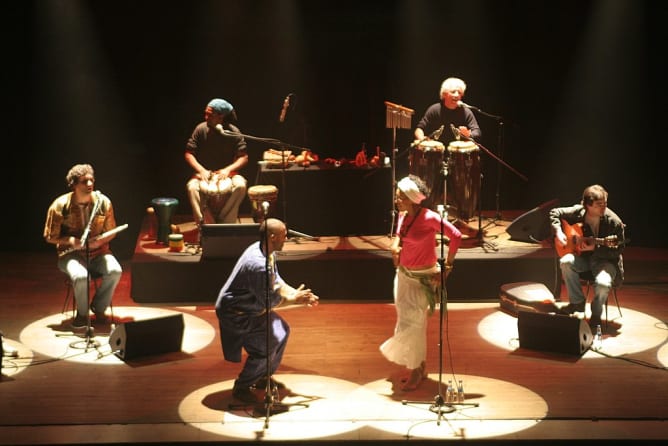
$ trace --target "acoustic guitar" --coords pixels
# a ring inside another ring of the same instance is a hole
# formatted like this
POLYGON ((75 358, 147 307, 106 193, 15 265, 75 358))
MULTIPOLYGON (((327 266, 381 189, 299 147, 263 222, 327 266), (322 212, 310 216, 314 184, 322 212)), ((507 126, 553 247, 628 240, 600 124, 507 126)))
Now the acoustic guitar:
POLYGON ((612 235, 603 238, 587 237, 583 236, 583 223, 570 224, 564 220, 561 220, 561 226, 567 240, 566 245, 562 245, 560 241, 555 237, 554 245, 559 257, 562 257, 567 254, 571 253, 579 256, 584 251, 593 250, 595 246, 603 246, 615 248, 619 246, 618 236, 612 235))

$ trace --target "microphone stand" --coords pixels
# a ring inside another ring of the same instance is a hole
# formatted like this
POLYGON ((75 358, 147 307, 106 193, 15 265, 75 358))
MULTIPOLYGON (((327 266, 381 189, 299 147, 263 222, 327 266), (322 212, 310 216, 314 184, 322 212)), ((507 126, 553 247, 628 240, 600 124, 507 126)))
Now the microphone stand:
MULTIPOLYGON (((90 307, 90 287, 91 283, 90 260, 89 233, 96 214, 99 209, 101 202, 99 191, 98 190, 96 199, 88 221, 81 237, 81 241, 85 248, 85 258, 87 275, 86 300, 87 304, 86 309, 86 316, 87 320, 85 334, 84 347, 84 352, 88 352, 88 348, 94 348, 97 350, 101 343, 94 339, 94 330, 91 324, 90 307)), ((83 341, 75 341, 70 344, 70 347, 75 348, 83 348, 78 345, 83 341)))
POLYGON ((479 407, 478 403, 467 403, 451 401, 447 401, 443 396, 442 390, 443 384, 443 351, 444 321, 447 308, 446 269, 445 242, 444 223, 447 218, 447 213, 445 206, 438 205, 439 213, 441 217, 440 228, 440 257, 438 261, 440 268, 439 325, 439 366, 438 391, 433 400, 429 402, 402 400, 402 405, 413 404, 430 404, 429 410, 437 415, 437 425, 440 425, 442 419, 444 414, 453 412, 460 406, 479 407))
MULTIPOLYGON (((271 342, 271 310, 270 293, 273 288, 272 277, 275 266, 275 258, 273 263, 270 259, 273 254, 269 252, 269 231, 266 222, 268 216, 268 212, 264 211, 264 231, 262 235, 261 246, 265 255, 265 326, 266 324, 265 337, 266 371, 265 382, 265 395, 263 405, 265 412, 265 416, 264 429, 268 429, 270 416, 275 413, 282 413, 288 411, 290 406, 296 406, 309 407, 304 403, 299 403, 287 404, 278 402, 280 397, 278 386, 273 386, 271 380, 272 375, 271 368, 271 354, 270 350, 271 342)), ((249 404, 229 404, 231 410, 247 408, 249 404)), ((260 407, 254 407, 255 411, 260 407)))
POLYGON ((319 241, 318 237, 313 236, 289 229, 288 222, 287 207, 286 202, 287 188, 285 179, 286 173, 287 157, 286 150, 287 148, 301 151, 310 151, 309 149, 302 147, 285 143, 277 139, 271 138, 264 138, 246 134, 239 132, 232 132, 225 129, 221 130, 222 134, 232 136, 240 136, 252 140, 281 147, 281 177, 282 197, 281 201, 283 210, 283 221, 288 229, 288 236, 293 236, 312 241, 319 241))
POLYGON ((509 169, 519 177, 526 182, 528 182, 528 178, 513 168, 504 161, 502 159, 504 152, 504 121, 502 116, 492 114, 484 111, 476 107, 468 106, 468 108, 497 121, 498 125, 497 148, 499 155, 498 157, 485 148, 480 144, 476 142, 477 145, 483 148, 486 152, 500 163, 497 167, 497 180, 495 196, 496 213, 494 218, 490 224, 493 224, 497 221, 502 219, 500 208, 500 187, 502 170, 501 165, 509 169))

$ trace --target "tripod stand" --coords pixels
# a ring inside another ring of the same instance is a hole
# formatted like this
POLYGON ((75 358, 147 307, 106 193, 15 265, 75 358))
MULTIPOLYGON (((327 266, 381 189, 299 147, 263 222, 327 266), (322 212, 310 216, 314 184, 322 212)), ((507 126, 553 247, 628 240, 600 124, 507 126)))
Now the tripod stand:
POLYGON ((430 404, 429 410, 437 414, 437 424, 439 425, 444 414, 454 412, 459 407, 478 407, 478 403, 465 403, 462 401, 453 401, 452 389, 448 388, 447 400, 443 395, 443 381, 442 377, 443 373, 443 347, 444 325, 445 315, 447 311, 447 292, 446 285, 447 273, 446 269, 447 267, 445 253, 445 233, 444 229, 447 216, 444 206, 439 204, 438 207, 441 218, 440 231, 440 257, 438 261, 440 266, 439 313, 439 366, 438 391, 433 400, 428 402, 416 401, 402 400, 402 405, 413 404, 430 404))
POLYGON ((100 343, 94 339, 94 330, 91 324, 90 307, 91 303, 90 298, 91 274, 90 269, 90 247, 89 243, 90 239, 90 230, 96 214, 100 207, 101 203, 101 197, 98 190, 96 199, 88 221, 81 237, 81 241, 85 251, 85 259, 87 276, 86 279, 86 300, 87 304, 86 309, 86 320, 85 339, 82 341, 71 342, 70 347, 75 348, 83 348, 86 353, 88 352, 89 348, 95 348, 96 350, 100 347, 100 343))
MULTIPOLYGON (((391 198, 390 203, 394 203, 395 190, 396 184, 396 156, 398 151, 396 141, 396 128, 411 129, 411 117, 414 113, 414 110, 400 105, 385 101, 386 109, 386 128, 392 128, 392 134, 391 169, 391 198)), ((394 233, 397 211, 393 205, 390 213, 391 223, 389 237, 391 237, 394 233)))

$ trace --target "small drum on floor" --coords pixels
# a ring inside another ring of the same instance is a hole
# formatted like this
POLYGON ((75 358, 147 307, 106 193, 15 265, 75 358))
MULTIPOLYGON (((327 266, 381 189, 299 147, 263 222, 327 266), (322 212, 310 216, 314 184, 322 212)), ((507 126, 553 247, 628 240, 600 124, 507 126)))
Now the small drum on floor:
POLYGON ((171 219, 174 212, 179 203, 178 199, 169 197, 160 197, 152 199, 151 203, 157 217, 158 226, 156 240, 157 243, 167 245, 168 243, 168 239, 171 229, 171 219))
POLYGON ((423 180, 431 192, 428 198, 429 206, 434 206, 440 202, 443 193, 442 180, 443 176, 441 171, 443 166, 445 147, 440 141, 430 140, 428 141, 423 141, 411 148, 409 159, 409 173, 418 177, 423 180))
POLYGON ((447 188, 448 202, 452 204, 455 208, 455 212, 459 219, 466 221, 476 215, 480 189, 481 173, 479 147, 472 141, 452 141, 448 147, 448 167, 447 188))
POLYGON ((248 196, 251 203, 253 220, 257 223, 261 223, 264 219, 264 212, 262 208, 262 203, 266 201, 269 205, 267 215, 269 216, 273 215, 275 209, 278 193, 278 188, 273 185, 256 185, 248 188, 248 196))

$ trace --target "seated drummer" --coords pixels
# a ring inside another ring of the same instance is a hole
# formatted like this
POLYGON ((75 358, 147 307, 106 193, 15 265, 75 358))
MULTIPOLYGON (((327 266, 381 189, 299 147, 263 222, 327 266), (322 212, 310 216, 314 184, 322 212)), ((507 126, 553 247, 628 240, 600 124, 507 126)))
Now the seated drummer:
POLYGON ((222 99, 213 99, 207 105, 204 112, 204 121, 196 126, 186 145, 185 160, 194 169, 194 174, 187 184, 187 191, 195 222, 201 226, 205 221, 205 210, 208 197, 215 195, 219 202, 225 201, 221 208, 216 207, 211 217, 215 223, 237 223, 239 207, 246 195, 247 180, 237 173, 248 164, 246 143, 238 128, 233 124, 237 119, 232 104, 222 99))
POLYGON ((450 141, 460 138, 452 134, 451 125, 455 127, 463 139, 471 139, 478 140, 481 135, 481 130, 472 111, 464 106, 459 106, 458 102, 463 100, 466 89, 464 81, 458 78, 451 77, 444 80, 441 86, 440 93, 441 101, 428 107, 424 115, 418 123, 414 132, 415 140, 421 141, 430 138, 442 125, 444 129, 438 137, 432 139, 440 139, 446 147, 450 141))

